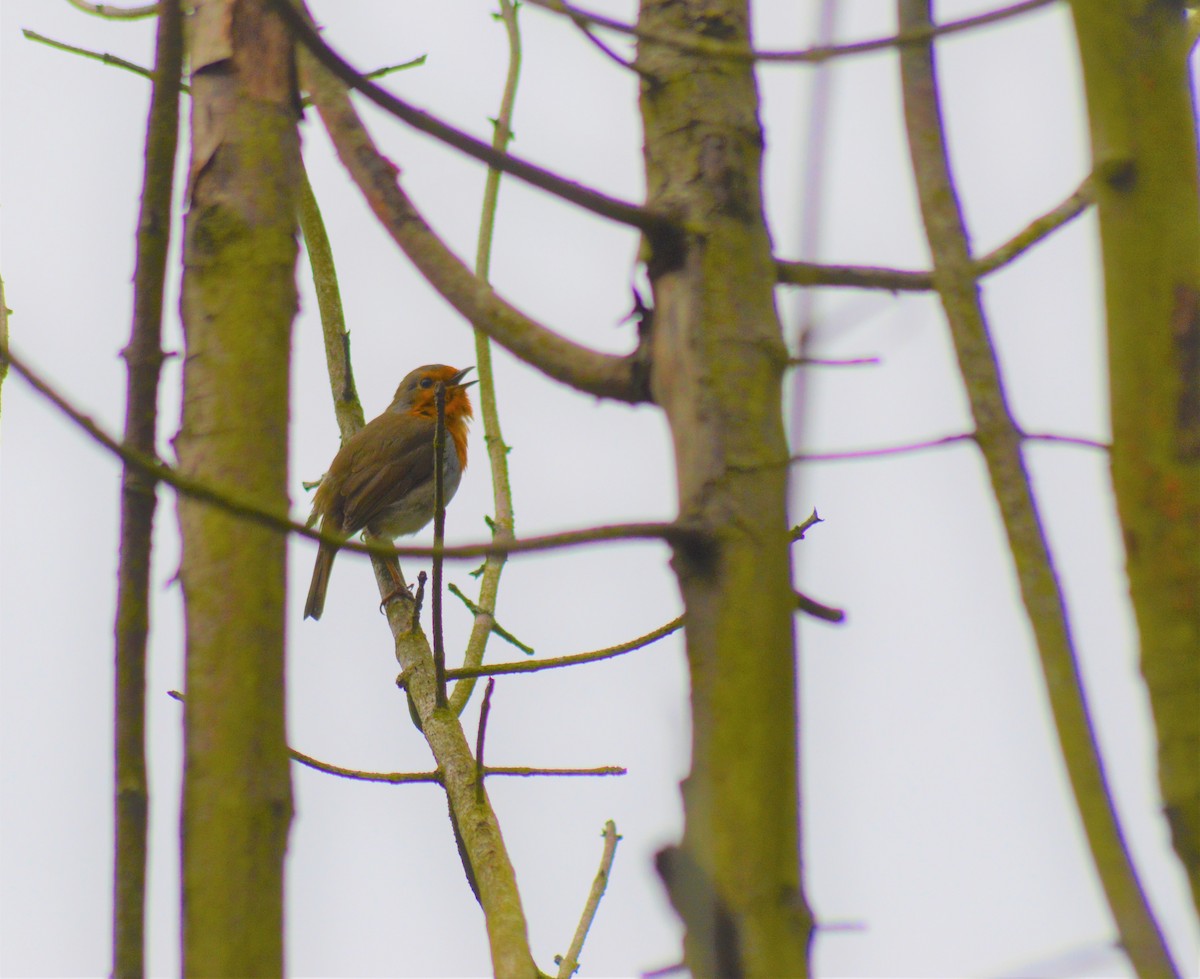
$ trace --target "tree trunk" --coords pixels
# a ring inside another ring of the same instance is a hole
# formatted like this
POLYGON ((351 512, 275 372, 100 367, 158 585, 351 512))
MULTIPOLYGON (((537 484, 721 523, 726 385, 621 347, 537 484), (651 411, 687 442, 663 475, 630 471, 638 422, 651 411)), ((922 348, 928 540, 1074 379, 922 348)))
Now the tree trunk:
POLYGON ((1126 566, 1141 645, 1141 660, 1157 731, 1160 787, 1175 849, 1188 873, 1195 907, 1200 910, 1200 619, 1196 598, 1200 593, 1200 191, 1193 95, 1188 72, 1189 43, 1182 4, 1145 0, 1105 3, 1077 0, 1072 5, 1083 67, 1090 121, 1105 282, 1113 440, 1111 460, 1114 491, 1126 549, 1126 566))
MULTIPOLYGON (((190 207, 185 229, 182 311, 186 341, 183 422, 176 444, 181 470, 282 514, 287 511, 287 445, 290 329, 297 305, 294 277, 296 254, 297 105, 290 45, 285 31, 259 0, 205 0, 194 12, 190 207)), ((187 643, 182 858, 183 971, 192 976, 283 975, 283 864, 292 806, 284 723, 285 539, 279 532, 251 525, 221 510, 179 497, 178 510, 184 547, 180 574, 185 602, 187 643)))
MULTIPOLYGON (((774 302, 774 267, 761 199, 762 134, 751 62, 707 57, 642 40, 638 51, 649 207, 676 220, 686 230, 675 248, 657 241, 647 260, 654 291, 652 391, 670 420, 676 455, 680 518, 712 530, 711 547, 676 547, 673 564, 684 600, 693 720, 692 771, 683 786, 686 822, 683 844, 660 854, 660 867, 675 907, 686 923, 685 961, 695 976, 798 976, 806 974, 812 920, 800 887, 796 682, 792 584, 787 519, 788 452, 782 422, 781 383, 787 355, 774 302)), ((698 6, 677 0, 648 0, 641 6, 640 30, 748 43, 748 4, 730 0, 698 6)))

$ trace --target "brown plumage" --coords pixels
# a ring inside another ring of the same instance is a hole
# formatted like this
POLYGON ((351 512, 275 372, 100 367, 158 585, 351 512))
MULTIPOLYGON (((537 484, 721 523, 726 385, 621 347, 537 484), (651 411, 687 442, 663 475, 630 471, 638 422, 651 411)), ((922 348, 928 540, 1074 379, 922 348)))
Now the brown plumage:
MULTIPOLYGON (((317 489, 308 526, 320 521, 322 530, 337 533, 346 538, 365 529, 372 535, 391 539, 418 532, 434 518, 434 464, 433 447, 436 425, 435 387, 439 380, 445 385, 445 428, 449 439, 444 456, 443 479, 445 503, 454 496, 467 463, 467 424, 474 414, 465 388, 474 382, 462 382, 470 367, 459 370, 443 365, 427 365, 410 372, 400 384, 389 407, 343 444, 317 489)), ((324 544, 319 547, 305 609, 305 617, 320 619, 336 547, 324 544)))

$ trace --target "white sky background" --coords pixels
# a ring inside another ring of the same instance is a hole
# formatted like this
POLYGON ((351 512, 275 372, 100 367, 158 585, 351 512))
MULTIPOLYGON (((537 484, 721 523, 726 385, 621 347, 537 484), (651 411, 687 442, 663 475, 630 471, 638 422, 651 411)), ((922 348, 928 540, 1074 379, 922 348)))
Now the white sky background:
MULTIPOLYGON (((800 619, 807 891, 819 920, 862 929, 817 933, 814 962, 821 976, 1128 976, 1073 812, 1031 641, 981 462, 968 445, 908 457, 802 467, 791 492, 795 522, 816 506, 826 521, 797 546, 797 582, 812 596, 850 610, 842 628, 800 619)), ((11 976, 106 975, 110 959, 112 633, 119 473, 118 465, 12 374, 3 389, 0 529, 0 974, 11 976)), ((97 21, 51 0, 4 0, 0 33, 3 129, 0 217, 13 346, 112 433, 121 430, 136 216, 148 87, 139 77, 26 42, 21 27, 149 65, 153 25, 97 21)), ((628 765, 624 779, 489 781, 522 887, 535 956, 545 971, 565 951, 599 858, 602 822, 613 817, 623 837, 610 887, 582 957, 582 976, 628 975, 679 961, 680 931, 651 867, 653 854, 682 831, 677 781, 687 772, 689 738, 682 642, 677 636, 613 662, 498 681, 489 728, 489 763, 557 766, 628 765)), ((439 789, 353 783, 293 767, 297 812, 288 850, 288 972, 299 976, 476 975, 489 969, 482 919, 462 877, 439 789)), ((1152 900, 1185 974, 1197 974, 1197 930, 1158 807, 1146 698, 1140 683, 1104 456, 1090 449, 1041 445, 1029 451, 1121 812, 1152 900)), ((1069 194, 1087 172, 1087 139, 1076 56, 1065 7, 940 42, 940 66, 954 162, 977 252, 988 251, 1069 194)), ((602 403, 567 391, 499 352, 500 401, 521 534, 674 515, 670 438, 658 410, 602 403)), ((896 445, 968 430, 967 413, 940 310, 931 298, 834 290, 819 294, 814 356, 881 356, 881 367, 807 370, 801 450, 896 445)), ((392 683, 398 669, 366 561, 340 557, 320 624, 299 620, 315 549, 298 541, 289 555, 289 733, 293 747, 339 765, 378 771, 427 770, 431 759, 392 683)), ((986 283, 985 298, 1018 420, 1030 430, 1107 439, 1096 223, 1087 215, 986 283)), ((418 278, 368 213, 309 113, 305 154, 335 249, 360 393, 369 417, 385 407, 401 375, 423 362, 473 363, 470 328, 418 278)), ((502 189, 492 276, 503 296, 564 334, 608 351, 625 352, 637 238, 506 178, 502 189)), ((821 260, 927 268, 904 142, 895 56, 885 52, 836 62, 821 260)), ((527 8, 514 152, 611 193, 638 200, 643 191, 635 81, 552 15, 527 8)), ((514 558, 504 574, 498 620, 546 656, 603 647, 649 631, 680 611, 664 545, 640 543, 514 558)), ((329 39, 363 70, 428 53, 428 64, 386 82, 396 93, 483 138, 498 104, 507 46, 489 3, 318 3, 329 39)), ((162 491, 157 517, 149 703, 153 804, 149 965, 156 976, 177 973, 180 710, 165 692, 182 686, 182 625, 173 494, 162 491)), ((405 187, 459 255, 473 256, 484 169, 364 106, 377 141, 402 168, 405 187)), ((294 348, 292 502, 297 517, 337 446, 312 287, 303 261, 294 348)), ((760 71, 768 149, 766 195, 778 254, 796 255, 804 110, 813 68, 780 65, 760 71)), ((452 542, 482 540, 492 503, 478 424, 471 438, 472 463, 447 520, 452 542)), ((756 7, 758 45, 783 49, 811 43, 817 4, 766 0, 756 7)), ((892 3, 842 3, 839 40, 893 33, 892 3)), ((178 420, 179 359, 164 368, 160 449, 167 457, 178 420)), ((462 648, 470 616, 448 597, 447 648, 462 648)), ((180 349, 176 294, 168 300, 167 349, 180 349)), ((990 5, 943 2, 938 19, 957 19, 990 5)), ((634 4, 593 2, 593 9, 631 20, 634 4)), ((494 639, 489 660, 524 658, 494 639)), ((797 298, 780 289, 780 309, 790 320, 797 298)), ((447 577, 472 591, 467 565, 447 577)))

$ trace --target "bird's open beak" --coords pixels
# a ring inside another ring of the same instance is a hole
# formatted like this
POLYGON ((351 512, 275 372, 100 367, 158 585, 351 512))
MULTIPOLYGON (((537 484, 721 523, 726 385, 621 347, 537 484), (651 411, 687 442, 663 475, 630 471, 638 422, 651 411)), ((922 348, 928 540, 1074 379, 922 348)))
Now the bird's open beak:
POLYGON ((468 372, 474 370, 474 366, 469 366, 459 371, 450 378, 448 386, 455 386, 464 388, 477 383, 477 379, 463 383, 463 379, 468 372))

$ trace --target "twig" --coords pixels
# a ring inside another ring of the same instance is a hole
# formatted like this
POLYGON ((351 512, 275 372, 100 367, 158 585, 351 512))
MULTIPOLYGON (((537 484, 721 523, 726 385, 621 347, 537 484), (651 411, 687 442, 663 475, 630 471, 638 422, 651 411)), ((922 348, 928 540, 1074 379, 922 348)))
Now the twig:
POLYGON ((756 51, 744 46, 691 35, 647 31, 617 20, 589 12, 559 0, 524 0, 530 5, 589 22, 603 28, 634 36, 645 42, 651 42, 683 51, 740 61, 818 63, 837 57, 867 53, 888 48, 927 42, 932 38, 982 26, 1025 13, 1046 5, 1053 0, 1029 0, 1001 9, 921 30, 904 31, 889 37, 838 45, 826 45, 791 51, 756 51))
POLYGON ((591 652, 576 654, 533 662, 528 661, 458 668, 447 670, 447 679, 488 676, 541 671, 608 659, 646 646, 680 629, 684 623, 681 616, 639 638, 614 646, 591 652))
MULTIPOLYGON (((444 542, 445 520, 445 499, 444 472, 446 445, 445 416, 445 384, 438 380, 435 389, 436 421, 434 435, 434 549, 440 552, 444 542)), ((435 675, 437 705, 442 708, 447 704, 442 612, 443 558, 442 553, 435 553, 432 563, 432 603, 433 659, 435 675)))
POLYGON ((882 360, 878 357, 869 357, 842 359, 817 358, 804 356, 790 359, 788 362, 790 366, 844 367, 871 366, 878 366, 882 360))
MULTIPOLYGON (((57 41, 29 29, 23 29, 22 32, 26 39, 59 50, 103 63, 110 66, 123 69, 148 79, 154 78, 152 70, 136 64, 111 54, 98 52, 57 41)), ((181 90, 187 90, 186 86, 180 85, 181 90)))
POLYGON ((10 311, 7 307, 4 295, 3 280, 0 276, 0 391, 8 373, 8 361, 7 357, 9 332, 8 319, 10 311))
POLYGON ((796 609, 822 621, 834 623, 842 623, 846 617, 846 611, 822 604, 798 591, 795 591, 796 609))
POLYGON ((487 726, 491 708, 491 700, 495 686, 495 680, 493 676, 488 681, 481 707, 477 732, 475 760, 476 766, 476 793, 477 799, 482 800, 484 781, 484 757, 487 726))
POLYGON ((815 525, 825 521, 818 514, 816 509, 814 508, 811 514, 800 524, 792 528, 790 532, 790 538, 793 542, 804 539, 805 533, 815 525))
MULTIPOLYGON (((157 502, 154 477, 126 463, 122 472, 115 626, 114 755, 113 977, 132 977, 144 974, 145 893, 149 796, 146 766, 145 705, 147 640, 149 628, 149 585, 153 526, 157 502)), ((142 197, 137 224, 132 327, 129 341, 122 353, 127 369, 124 444, 149 455, 155 451, 160 370, 163 359, 161 340, 166 269, 172 229, 171 207, 178 139, 179 93, 183 54, 183 17, 180 0, 162 0, 156 34, 156 61, 148 115, 142 197)))
MULTIPOLYGON (((318 771, 352 780, 392 784, 415 784, 426 783, 445 784, 440 771, 409 773, 375 773, 345 768, 321 761, 289 748, 289 757, 301 764, 318 771)), ((484 767, 483 774, 487 777, 608 777, 626 775, 628 770, 619 766, 600 766, 589 768, 504 767, 484 767)))
MULTIPOLYGON (((479 605, 474 602, 454 583, 450 583, 447 587, 449 592, 459 598, 467 608, 476 618, 477 622, 483 621, 489 631, 529 655, 535 655, 534 648, 524 643, 503 627, 496 621, 493 614, 487 612, 479 605)), ((470 665, 470 657, 466 657, 466 661, 470 665)))
POLYGON ((572 941, 565 956, 555 958, 559 966, 558 979, 570 979, 579 968, 579 956, 606 889, 615 855, 617 844, 621 838, 617 833, 614 821, 609 819, 605 824, 603 833, 604 843, 600 864, 572 941))
POLYGON ((159 11, 160 4, 156 3, 145 4, 140 6, 127 8, 113 6, 109 4, 87 2, 89 0, 66 0, 75 8, 86 13, 112 20, 127 20, 144 19, 156 15, 159 11))
MULTIPOLYGON (((1103 759, 1094 733, 1064 597, 1040 517, 1037 499, 1021 451, 1022 434, 1011 413, 969 251, 968 234, 956 194, 940 106, 937 74, 932 44, 900 51, 901 84, 906 127, 920 206, 936 274, 936 279, 976 427, 975 439, 984 458, 1015 566, 1021 595, 1033 632, 1063 757, 1092 856, 1123 946, 1139 976, 1174 976, 1178 974, 1138 876, 1105 775, 1103 759)), ((926 30, 931 20, 931 0, 896 0, 901 31, 926 30)))
MULTIPOLYGON (((933 272, 903 270, 871 267, 823 265, 809 262, 776 260, 777 281, 783 284, 801 286, 835 286, 893 291, 927 291, 934 289, 933 272)), ((1090 176, 1068 197, 1049 211, 1033 220, 1024 228, 998 247, 972 263, 976 277, 985 276, 1009 264, 1038 243, 1085 211, 1094 202, 1094 189, 1090 176)))
MULTIPOLYGON (((474 335, 478 387, 484 442, 487 449, 494 504, 494 519, 489 522, 493 540, 508 541, 514 538, 515 519, 508 465, 509 448, 504 442, 498 409, 491 343, 486 333, 476 328, 474 335)), ((479 605, 471 607, 475 617, 463 656, 464 666, 477 666, 482 662, 491 632, 515 642, 511 636, 499 628, 494 617, 506 555, 496 555, 485 559, 479 589, 479 605)), ((514 0, 500 0, 500 15, 508 44, 508 63, 502 95, 494 124, 492 146, 497 152, 505 152, 512 138, 512 128, 521 64, 521 38, 514 0)), ((483 283, 489 280, 492 245, 502 172, 490 167, 485 179, 475 260, 475 274, 483 283)), ((456 683, 450 699, 452 709, 460 715, 474 690, 474 678, 468 678, 456 683)))
MULTIPOLYGON (((960 433, 940 438, 895 446, 821 453, 802 453, 791 456, 791 462, 813 462, 848 461, 914 453, 964 442, 978 442, 978 433, 960 433)), ((1020 441, 1036 441, 1078 446, 1106 451, 1111 447, 1106 443, 1086 438, 1046 433, 1022 433, 1017 436, 1020 441)))

